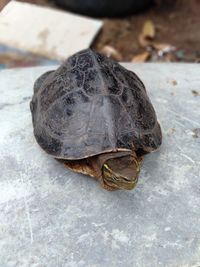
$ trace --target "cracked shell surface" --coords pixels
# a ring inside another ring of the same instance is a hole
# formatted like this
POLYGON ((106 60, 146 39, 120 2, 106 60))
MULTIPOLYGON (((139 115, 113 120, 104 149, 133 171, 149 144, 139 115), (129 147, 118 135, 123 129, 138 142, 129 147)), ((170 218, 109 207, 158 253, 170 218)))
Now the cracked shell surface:
POLYGON ((79 159, 110 151, 140 149, 150 152, 154 150, 160 146, 162 137, 160 127, 157 121, 155 111, 147 95, 146 89, 141 81, 136 74, 126 69, 116 62, 90 49, 86 49, 72 56, 68 59, 56 70, 44 74, 37 79, 34 85, 34 94, 30 105, 31 109, 35 137, 40 146, 49 154, 57 158, 70 159, 79 159))

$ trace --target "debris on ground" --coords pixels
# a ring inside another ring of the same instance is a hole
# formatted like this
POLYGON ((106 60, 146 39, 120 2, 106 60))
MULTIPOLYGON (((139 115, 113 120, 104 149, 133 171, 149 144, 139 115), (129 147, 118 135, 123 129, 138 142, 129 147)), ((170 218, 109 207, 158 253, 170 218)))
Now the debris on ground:
POLYGON ((196 128, 191 131, 193 132, 192 135, 195 139, 196 138, 200 138, 200 128, 196 128))
POLYGON ((106 45, 107 46, 104 46, 100 52, 108 57, 114 58, 113 59, 118 61, 122 61, 122 55, 114 48, 110 46, 106 45))
POLYGON ((133 57, 131 61, 131 62, 135 63, 139 63, 146 62, 150 57, 151 56, 149 52, 144 52, 140 54, 133 57))
POLYGON ((179 83, 174 79, 167 79, 167 83, 169 83, 173 85, 174 86, 175 86, 179 83))
POLYGON ((192 94, 196 97, 196 96, 200 96, 200 92, 196 91, 197 90, 192 90, 192 94))
POLYGON ((178 84, 176 80, 171 80, 172 85, 176 86, 178 84))
POLYGON ((176 131, 177 130, 173 127, 174 128, 170 128, 167 133, 168 137, 169 136, 175 133, 176 131))
POLYGON ((143 37, 143 38, 150 39, 152 39, 150 40, 154 39, 155 35, 155 27, 152 21, 151 20, 147 20, 144 24, 143 26, 142 33, 141 33, 143 37))
POLYGON ((153 40, 155 36, 155 27, 152 21, 150 20, 149 20, 145 22, 142 28, 142 32, 140 33, 138 37, 138 41, 141 47, 146 48, 151 45, 153 40))

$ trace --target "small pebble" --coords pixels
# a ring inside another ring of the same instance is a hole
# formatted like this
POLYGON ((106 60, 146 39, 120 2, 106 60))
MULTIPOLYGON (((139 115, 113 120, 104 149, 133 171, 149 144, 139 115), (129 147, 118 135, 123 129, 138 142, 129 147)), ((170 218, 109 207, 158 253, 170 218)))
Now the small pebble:
POLYGON ((200 96, 200 93, 198 91, 194 90, 192 90, 192 94, 196 97, 196 96, 200 96))
POLYGON ((191 131, 193 132, 192 135, 194 138, 199 138, 200 136, 200 128, 196 128, 191 131))

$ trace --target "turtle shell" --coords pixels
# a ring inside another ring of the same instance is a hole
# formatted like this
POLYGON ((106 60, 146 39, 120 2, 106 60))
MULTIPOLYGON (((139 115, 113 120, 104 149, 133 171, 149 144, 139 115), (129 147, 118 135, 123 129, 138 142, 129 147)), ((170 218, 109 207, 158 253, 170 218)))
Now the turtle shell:
POLYGON ((34 134, 39 145, 48 153, 57 158, 68 159, 79 159, 88 157, 109 151, 138 150, 138 149, 149 152, 159 147, 161 143, 161 131, 156 116, 155 111, 147 95, 144 85, 136 74, 126 69, 116 62, 90 49, 86 49, 76 54, 67 59, 57 70, 45 73, 34 83, 34 94, 30 105, 31 107, 34 134))

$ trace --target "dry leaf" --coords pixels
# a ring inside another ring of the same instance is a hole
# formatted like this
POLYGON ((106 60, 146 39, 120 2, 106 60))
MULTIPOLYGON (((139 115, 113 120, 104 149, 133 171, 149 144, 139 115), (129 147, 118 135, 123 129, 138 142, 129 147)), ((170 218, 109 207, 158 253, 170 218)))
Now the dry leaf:
POLYGON ((152 40, 155 36, 155 29, 154 25, 152 21, 148 20, 149 21, 146 21, 143 27, 142 32, 139 36, 138 39, 139 43, 141 46, 142 47, 146 47, 151 45, 152 44, 152 40))
POLYGON ((141 34, 140 34, 138 39, 140 46, 145 48, 146 47, 151 45, 152 43, 152 41, 151 40, 146 38, 141 34))
POLYGON ((155 27, 152 21, 151 20, 147 20, 144 25, 142 30, 142 34, 145 38, 149 38, 153 39, 155 36, 155 27))
POLYGON ((101 51, 101 52, 107 56, 107 57, 111 57, 116 60, 118 61, 122 61, 122 56, 116 49, 111 46, 105 45, 107 46, 104 46, 101 51))
POLYGON ((150 57, 150 53, 148 52, 144 52, 144 53, 136 55, 136 57, 135 55, 131 61, 132 62, 137 63, 141 63, 147 61, 150 57))

